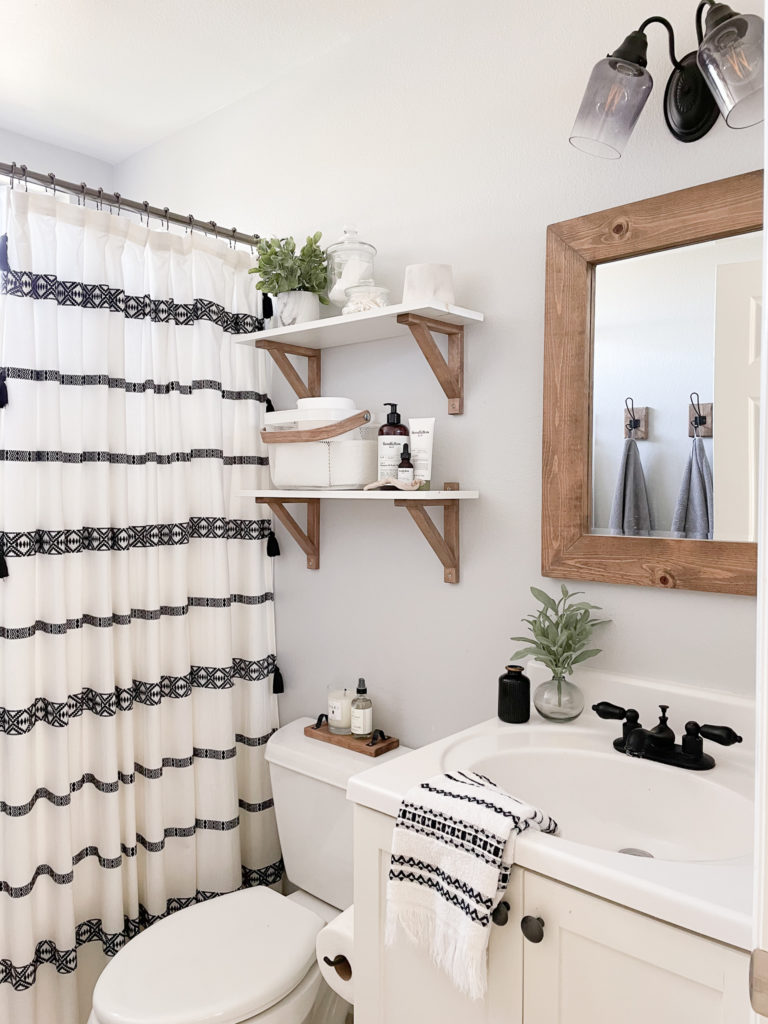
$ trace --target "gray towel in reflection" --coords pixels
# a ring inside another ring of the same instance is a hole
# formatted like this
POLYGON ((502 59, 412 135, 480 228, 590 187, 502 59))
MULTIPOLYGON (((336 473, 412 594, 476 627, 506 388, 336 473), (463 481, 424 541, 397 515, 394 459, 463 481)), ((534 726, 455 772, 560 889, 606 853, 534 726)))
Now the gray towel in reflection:
POLYGON ((615 535, 640 536, 649 536, 651 528, 651 517, 645 478, 636 441, 628 437, 625 441, 611 512, 609 526, 611 533, 615 535))
POLYGON ((713 479, 711 467, 701 438, 694 437, 690 456, 686 466, 673 518, 672 529, 673 535, 678 538, 697 539, 712 539, 714 522, 713 507, 713 479))

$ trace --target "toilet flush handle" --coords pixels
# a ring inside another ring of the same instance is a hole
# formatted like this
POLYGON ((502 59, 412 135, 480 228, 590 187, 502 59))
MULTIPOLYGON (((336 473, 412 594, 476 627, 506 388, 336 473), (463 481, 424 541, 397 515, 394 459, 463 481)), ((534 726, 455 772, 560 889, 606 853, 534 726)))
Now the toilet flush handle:
POLYGON ((326 956, 323 957, 323 961, 326 965, 335 969, 340 978, 344 981, 349 981, 352 976, 352 968, 347 958, 343 954, 338 954, 332 959, 326 956))

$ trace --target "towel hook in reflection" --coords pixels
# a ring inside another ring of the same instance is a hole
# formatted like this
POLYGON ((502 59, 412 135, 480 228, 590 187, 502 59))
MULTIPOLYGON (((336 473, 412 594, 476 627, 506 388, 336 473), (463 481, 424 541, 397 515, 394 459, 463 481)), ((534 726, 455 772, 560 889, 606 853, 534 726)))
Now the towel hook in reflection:
POLYGON ((694 411, 694 415, 691 421, 694 431, 694 437, 700 437, 700 426, 705 425, 707 421, 707 417, 702 414, 700 400, 699 392, 691 392, 689 398, 694 411))
POLYGON ((640 425, 640 420, 636 418, 633 398, 629 395, 625 400, 625 405, 628 416, 628 419, 626 424, 630 438, 634 438, 634 432, 640 425))

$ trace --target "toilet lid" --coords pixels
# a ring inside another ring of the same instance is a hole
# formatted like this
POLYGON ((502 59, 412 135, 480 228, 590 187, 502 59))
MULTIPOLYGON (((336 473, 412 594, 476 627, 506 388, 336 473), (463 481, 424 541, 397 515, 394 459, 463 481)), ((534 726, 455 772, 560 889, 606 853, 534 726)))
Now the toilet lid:
POLYGON ((100 1024, 235 1024, 275 1004, 295 988, 315 961, 316 935, 325 924, 316 914, 268 888, 256 887, 218 897, 175 913, 154 924, 127 944, 101 974, 94 991, 93 1007, 100 1024))

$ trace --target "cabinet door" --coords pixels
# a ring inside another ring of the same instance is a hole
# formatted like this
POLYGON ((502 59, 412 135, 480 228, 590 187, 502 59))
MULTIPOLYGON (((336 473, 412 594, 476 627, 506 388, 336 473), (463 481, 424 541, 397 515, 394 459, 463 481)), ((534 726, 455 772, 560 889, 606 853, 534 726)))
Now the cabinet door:
POLYGON ((491 925, 488 965, 488 994, 484 999, 473 1001, 460 993, 445 974, 432 963, 428 954, 400 935, 391 947, 384 946, 386 881, 388 876, 393 819, 358 806, 355 810, 355 945, 354 992, 356 1024, 459 1024, 522 1024, 522 936, 518 924, 522 911, 522 869, 514 868, 507 896, 512 908, 506 926, 491 925))
POLYGON ((748 954, 528 872, 524 872, 524 913, 544 919, 544 939, 538 943, 524 942, 524 1024, 593 1024, 615 1020, 625 1024, 747 1024, 751 1020, 748 995, 748 954))

